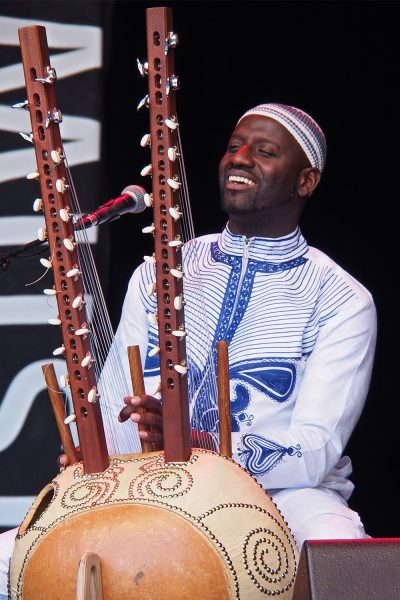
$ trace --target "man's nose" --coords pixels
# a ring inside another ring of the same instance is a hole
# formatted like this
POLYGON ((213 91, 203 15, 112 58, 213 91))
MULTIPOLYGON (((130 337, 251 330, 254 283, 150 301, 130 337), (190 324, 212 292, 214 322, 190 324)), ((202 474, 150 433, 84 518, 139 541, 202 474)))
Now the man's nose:
POLYGON ((243 144, 236 152, 231 155, 231 160, 232 164, 244 164, 247 166, 253 166, 253 160, 251 155, 249 146, 247 144, 243 144))

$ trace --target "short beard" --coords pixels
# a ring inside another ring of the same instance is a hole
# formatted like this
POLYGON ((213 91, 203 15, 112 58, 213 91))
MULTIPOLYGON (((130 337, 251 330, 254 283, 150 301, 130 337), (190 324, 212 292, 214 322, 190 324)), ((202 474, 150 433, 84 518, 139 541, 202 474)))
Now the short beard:
POLYGON ((255 196, 245 203, 239 203, 235 202, 234 198, 228 197, 222 193, 220 197, 220 206, 221 210, 227 214, 245 214, 251 212, 257 212, 263 209, 263 206, 260 206, 257 201, 259 196, 255 196))

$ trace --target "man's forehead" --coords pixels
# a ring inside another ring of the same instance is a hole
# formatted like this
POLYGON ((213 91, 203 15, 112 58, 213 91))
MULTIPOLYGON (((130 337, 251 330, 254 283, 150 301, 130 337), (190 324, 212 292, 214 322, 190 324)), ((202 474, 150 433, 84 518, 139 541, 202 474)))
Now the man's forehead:
POLYGON ((306 155, 309 160, 311 165, 322 171, 325 163, 326 155, 326 142, 324 133, 316 122, 311 116, 300 109, 288 105, 271 103, 256 106, 244 113, 237 123, 239 125, 241 121, 252 115, 275 121, 283 127, 295 139, 306 155))

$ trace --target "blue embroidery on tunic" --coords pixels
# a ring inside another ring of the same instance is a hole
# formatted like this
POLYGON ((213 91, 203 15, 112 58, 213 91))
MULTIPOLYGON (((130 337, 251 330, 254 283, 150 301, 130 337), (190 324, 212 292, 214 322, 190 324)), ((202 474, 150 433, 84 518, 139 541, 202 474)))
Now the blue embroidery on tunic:
MULTIPOLYGON (((231 269, 218 322, 212 343, 213 355, 201 369, 190 360, 189 385, 193 388, 195 384, 198 389, 191 389, 192 397, 195 393, 196 400, 192 410, 191 426, 201 431, 218 432, 218 413, 217 400, 210 381, 216 365, 216 341, 220 339, 231 341, 244 315, 251 296, 256 272, 274 273, 297 267, 308 260, 302 257, 277 264, 249 259, 241 284, 240 291, 238 287, 242 272, 242 257, 225 254, 219 248, 216 241, 210 245, 212 260, 229 265, 231 269)), ((249 384, 278 402, 284 402, 290 397, 296 381, 296 371, 294 365, 285 361, 253 360, 251 358, 238 364, 231 368, 230 379, 238 379, 243 383, 238 383, 235 388, 235 396, 232 401, 231 419, 232 423, 232 431, 240 431, 240 425, 251 425, 254 416, 245 412, 250 402, 250 393, 249 384)), ((147 355, 144 370, 144 376, 159 376, 159 356, 150 357, 147 355)), ((149 339, 147 353, 158 345, 158 331, 153 327, 149 327, 149 339)))
POLYGON ((235 395, 231 401, 231 432, 240 432, 240 424, 245 424, 249 427, 254 418, 255 417, 244 412, 250 404, 250 392, 246 386, 239 383, 234 388, 235 395))
POLYGON ((270 471, 281 462, 285 455, 292 456, 302 457, 301 448, 300 444, 286 448, 262 436, 254 434, 245 434, 241 439, 242 445, 238 447, 239 456, 241 461, 245 463, 245 468, 256 476, 264 475, 270 471))
POLYGON ((230 370, 230 379, 239 379, 248 383, 278 402, 283 402, 289 399, 295 386, 296 380, 296 368, 293 362, 267 359, 246 360, 235 364, 230 370))
POLYGON ((271 263, 249 259, 240 290, 238 288, 242 267, 242 257, 227 255, 219 249, 217 242, 211 243, 211 255, 213 260, 229 265, 232 269, 227 285, 226 292, 221 310, 221 314, 216 329, 217 339, 221 340, 224 339, 229 343, 233 337, 243 317, 251 296, 255 276, 257 272, 268 273, 276 273, 297 267, 308 261, 304 256, 280 263, 271 263), (232 313, 235 303, 236 298, 238 291, 240 295, 236 310, 231 323, 232 313))
POLYGON ((189 389, 191 398, 195 397, 195 401, 192 408, 191 427, 199 431, 205 431, 218 433, 218 421, 219 417, 215 386, 215 371, 213 363, 214 358, 210 356, 207 361, 205 366, 201 371, 191 360, 189 374, 189 389))
MULTIPOLYGON (((297 267, 308 260, 303 256, 277 264, 249 259, 242 281, 242 257, 225 254, 219 248, 217 242, 212 242, 211 247, 211 256, 214 261, 223 263, 230 266, 231 270, 212 344, 213 355, 212 360, 216 366, 216 340, 222 340, 231 341, 244 315, 251 296, 256 272, 273 273, 280 272, 297 267), (241 288, 237 288, 241 280, 241 288)), ((288 362, 250 361, 251 359, 243 362, 231 369, 230 378, 242 379, 243 383, 252 385, 278 402, 287 401, 294 388, 296 377, 295 366, 288 362)), ((210 382, 207 374, 212 370, 208 362, 201 372, 192 366, 190 377, 192 381, 200 382, 200 389, 196 390, 196 402, 192 409, 192 417, 191 424, 193 428, 214 432, 218 432, 218 414, 217 401, 210 392, 210 382)), ((231 417, 233 431, 240 431, 240 423, 250 425, 254 417, 235 407, 235 402, 249 403, 249 391, 243 386, 237 390, 239 395, 233 402, 231 417)))

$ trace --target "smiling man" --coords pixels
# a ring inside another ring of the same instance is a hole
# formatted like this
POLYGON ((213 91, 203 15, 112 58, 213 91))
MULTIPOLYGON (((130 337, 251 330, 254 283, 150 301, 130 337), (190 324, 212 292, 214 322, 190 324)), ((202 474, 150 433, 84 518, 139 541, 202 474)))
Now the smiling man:
POLYGON ((300 141, 305 137, 296 118, 302 116, 307 127, 312 122, 306 119, 305 114, 293 108, 290 110, 280 105, 264 105, 246 113, 239 122, 232 135, 225 155, 221 161, 219 170, 222 208, 229 216, 229 228, 231 232, 253 237, 258 236, 275 238, 293 232, 298 223, 307 198, 311 195, 319 181, 325 153, 325 141, 322 131, 314 125, 314 152, 319 154, 319 161, 311 153, 309 158, 299 143, 294 143, 293 135, 298 132, 300 141))
MULTIPOLYGON (((214 369, 216 340, 226 339, 229 346, 233 458, 245 467, 272 496, 300 546, 307 539, 353 539, 367 537, 358 514, 350 509, 347 502, 353 490, 350 459, 342 454, 363 408, 370 381, 376 338, 376 317, 373 299, 365 288, 323 253, 307 244, 299 228, 299 221, 307 200, 319 183, 326 156, 325 135, 309 115, 294 107, 271 103, 257 106, 244 114, 235 127, 219 167, 221 206, 230 219, 222 233, 202 237, 183 247, 183 264, 189 375, 189 387, 194 392, 191 407, 191 425, 199 440, 204 433, 216 437, 218 429, 218 411, 207 374, 214 369), (202 314, 204 308, 208 318, 207 328, 202 314)), ((148 317, 157 311, 155 295, 147 292, 155 280, 154 266, 146 261, 132 274, 116 336, 121 356, 126 356, 126 347, 138 343, 143 359, 147 396, 126 398, 121 420, 131 419, 153 427, 139 435, 161 448, 163 443, 161 399, 152 397, 159 381, 158 337, 157 324, 148 317), (148 412, 138 415, 137 407, 147 408, 148 412)), ((12 551, 14 531, 0 536, 0 572, 5 584, 8 558, 12 551)), ((129 453, 131 448, 123 446, 124 432, 121 424, 120 452, 129 453)), ((120 398, 113 398, 115 419, 120 411, 120 398)))
MULTIPOLYGON (((371 293, 323 253, 307 244, 299 228, 299 221, 307 200, 319 183, 326 156, 325 136, 318 125, 309 115, 294 107, 271 103, 257 106, 244 114, 235 127, 219 167, 221 206, 230 219, 222 233, 202 237, 183 247, 185 317, 188 345, 189 387, 192 391, 191 424, 199 440, 204 433, 215 437, 218 430, 218 411, 207 374, 214 369, 216 340, 226 339, 229 345, 233 458, 245 467, 272 496, 300 546, 307 539, 343 539, 368 537, 357 513, 350 509, 347 502, 353 490, 350 459, 342 454, 363 408, 370 381, 376 338, 376 315, 371 293), (202 315, 203 308, 208 317, 207 328, 202 315)), ((143 358, 147 396, 126 398, 121 420, 131 419, 153 427, 139 435, 161 449, 163 444, 161 399, 151 397, 159 383, 158 334, 156 323, 148 318, 157 311, 155 295, 147 292, 155 280, 154 265, 145 261, 132 275, 115 339, 122 356, 126 356, 126 347, 138 343, 143 358), (148 413, 139 415, 137 407, 148 408, 148 413)), ((14 531, 0 536, 0 600, 5 590, 8 559, 12 551, 14 531)), ((123 445, 125 436, 121 425, 120 453, 129 453, 132 449, 123 445)), ((113 398, 115 419, 120 411, 120 398, 113 398)))
MULTIPOLYGON (((323 253, 307 244, 299 228, 299 221, 307 200, 319 183, 326 156, 325 136, 316 122, 307 113, 291 106, 270 103, 257 106, 244 114, 237 123, 219 167, 221 206, 230 218, 222 233, 197 238, 195 253, 191 244, 184 247, 183 259, 187 339, 192 343, 189 382, 196 389, 191 408, 192 429, 212 433, 217 431, 217 411, 207 386, 206 374, 210 367, 206 351, 209 338, 214 356, 216 340, 225 339, 229 345, 233 457, 251 473, 272 496, 291 528, 300 546, 307 539, 359 538, 368 537, 357 513, 346 504, 354 487, 348 478, 352 469, 350 459, 342 454, 363 408, 370 381, 376 338, 376 315, 371 293, 323 253), (196 302, 200 280, 202 284, 202 302, 209 319, 206 333, 196 302)), ((145 372, 149 392, 157 387, 158 358, 149 356, 159 341, 156 327, 148 323, 148 314, 157 311, 155 300, 145 293, 154 278, 154 266, 144 263, 134 274, 129 286, 116 339, 122 348, 138 342, 146 359, 145 372)), ((152 426, 151 430, 140 434, 162 448, 162 414, 159 401, 148 397, 125 398, 124 418, 152 426), (152 411, 140 416, 136 411, 137 406, 148 407, 152 411)))

